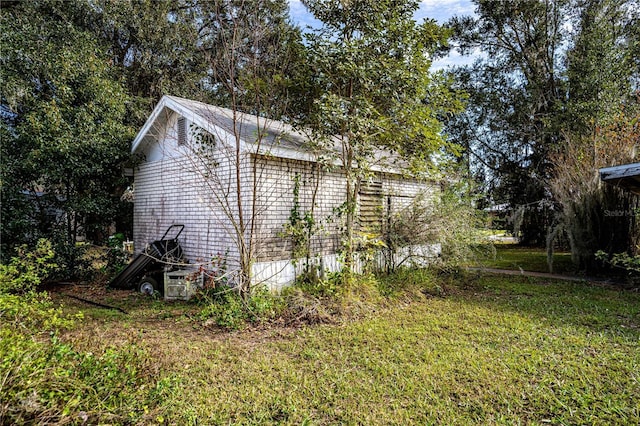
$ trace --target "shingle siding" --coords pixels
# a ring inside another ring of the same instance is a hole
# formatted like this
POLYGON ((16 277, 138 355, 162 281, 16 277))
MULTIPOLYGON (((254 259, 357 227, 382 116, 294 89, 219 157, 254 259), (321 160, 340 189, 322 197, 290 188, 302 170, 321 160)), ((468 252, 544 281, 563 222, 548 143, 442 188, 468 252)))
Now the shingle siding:
MULTIPOLYGON (((290 259, 292 254, 292 243, 290 238, 283 235, 284 227, 289 221, 294 202, 294 190, 296 175, 299 182, 299 213, 302 217, 306 212, 310 212, 315 191, 315 206, 313 216, 318 228, 312 238, 311 247, 311 256, 333 254, 340 250, 341 224, 343 219, 336 215, 335 210, 346 202, 346 186, 344 173, 337 171, 320 171, 315 163, 285 159, 256 156, 254 160, 258 171, 258 205, 256 243, 256 261, 273 261, 290 259)), ((374 179, 382 184, 375 186, 381 190, 379 208, 370 207, 366 213, 369 225, 372 221, 371 216, 377 213, 380 217, 376 223, 381 224, 388 214, 396 214, 408 206, 418 193, 434 190, 423 181, 408 179, 392 174, 381 174, 374 179)))
MULTIPOLYGON (((195 143, 193 122, 187 117, 185 123, 188 132, 185 144, 178 147, 177 128, 178 114, 167 109, 160 125, 141 140, 141 150, 146 159, 135 169, 134 242, 136 252, 141 252, 147 244, 159 238, 172 223, 186 225, 179 240, 190 263, 207 263, 220 256, 226 259, 229 269, 239 268, 239 259, 236 226, 238 222, 236 162, 235 140, 229 132, 212 130, 216 143, 204 150, 195 143)), ((312 256, 323 256, 324 263, 339 267, 335 254, 339 251, 343 218, 336 215, 336 209, 346 201, 346 186, 344 173, 337 167, 331 171, 323 170, 307 158, 289 159, 267 153, 249 154, 245 150, 240 159, 240 175, 243 212, 248 237, 253 226, 253 260, 262 268, 261 277, 267 279, 285 268, 291 273, 292 240, 283 233, 294 204, 294 189, 296 176, 299 183, 299 212, 301 216, 313 209, 316 228, 311 243, 312 256), (256 212, 252 213, 254 196, 256 212)), ((373 176, 376 190, 374 195, 364 191, 359 196, 372 198, 361 200, 362 214, 371 223, 380 223, 383 228, 386 216, 396 214, 408 206, 419 192, 436 190, 422 181, 407 179, 395 174, 383 173, 373 176)), ((363 182, 363 188, 371 183, 363 182)))
POLYGON ((183 159, 169 159, 141 165, 135 176, 136 181, 134 211, 134 244, 138 253, 149 243, 158 239, 171 224, 182 224, 186 227, 179 239, 189 261, 193 263, 205 262, 218 253, 225 253, 228 249, 233 253, 235 246, 225 229, 229 228, 228 219, 211 201, 207 195, 202 176, 189 168, 188 162, 183 159))
POLYGON ((292 243, 290 239, 283 236, 284 227, 289 221, 294 202, 294 191, 296 175, 299 183, 299 212, 301 216, 311 211, 315 192, 315 205, 313 216, 318 229, 313 237, 311 246, 313 255, 335 253, 338 248, 338 223, 332 210, 345 202, 346 194, 343 175, 339 173, 322 171, 314 163, 261 156, 256 156, 254 159, 259 178, 258 203, 259 208, 257 219, 259 225, 256 239, 257 243, 256 260, 260 261, 291 259, 292 243))
MULTIPOLYGON (((234 228, 227 212, 236 210, 235 161, 233 153, 226 150, 216 150, 205 160, 200 149, 194 148, 193 139, 189 137, 187 146, 177 149, 176 131, 177 117, 168 119, 168 129, 158 129, 162 138, 159 142, 148 147, 145 154, 155 161, 143 161, 135 172, 134 221, 134 247, 139 254, 148 243, 160 238, 171 224, 184 224, 185 228, 179 239, 188 260, 192 263, 206 263, 219 254, 226 257, 230 267, 238 266, 238 252, 234 234, 234 228)), ((247 159, 244 155, 241 159, 241 180, 247 182, 250 176, 247 159)))

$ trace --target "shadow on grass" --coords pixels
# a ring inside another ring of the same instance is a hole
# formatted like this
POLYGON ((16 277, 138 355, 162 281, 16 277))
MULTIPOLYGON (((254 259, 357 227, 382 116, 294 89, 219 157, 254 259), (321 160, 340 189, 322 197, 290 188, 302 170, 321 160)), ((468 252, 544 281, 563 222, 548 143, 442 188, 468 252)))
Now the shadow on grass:
POLYGON ((460 277, 445 279, 447 285, 457 298, 463 298, 465 302, 484 306, 494 310, 510 311, 536 319, 542 324, 550 326, 566 326, 585 327, 596 333, 605 332, 640 336, 640 292, 618 288, 611 286, 581 282, 563 281, 543 278, 522 276, 504 276, 470 272, 460 277))
POLYGON ((531 271, 536 272, 551 272, 561 274, 573 274, 577 272, 575 265, 572 262, 571 253, 559 251, 554 252, 553 256, 552 271, 550 271, 546 250, 542 248, 522 246, 515 244, 495 244, 496 254, 494 259, 483 259, 480 265, 472 265, 488 268, 531 271))

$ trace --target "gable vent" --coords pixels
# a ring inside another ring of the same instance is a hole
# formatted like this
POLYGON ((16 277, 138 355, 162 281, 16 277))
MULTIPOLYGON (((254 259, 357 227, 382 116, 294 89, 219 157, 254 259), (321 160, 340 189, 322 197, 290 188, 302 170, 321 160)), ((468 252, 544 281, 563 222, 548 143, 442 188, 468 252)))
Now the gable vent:
POLYGON ((361 183, 359 194, 359 213, 358 222, 362 230, 376 231, 380 232, 382 225, 382 211, 383 207, 382 202, 383 198, 382 181, 377 181, 372 181, 361 183))
POLYGON ((178 146, 182 146, 186 144, 187 135, 186 130, 186 121, 184 117, 179 117, 177 123, 177 130, 178 146))

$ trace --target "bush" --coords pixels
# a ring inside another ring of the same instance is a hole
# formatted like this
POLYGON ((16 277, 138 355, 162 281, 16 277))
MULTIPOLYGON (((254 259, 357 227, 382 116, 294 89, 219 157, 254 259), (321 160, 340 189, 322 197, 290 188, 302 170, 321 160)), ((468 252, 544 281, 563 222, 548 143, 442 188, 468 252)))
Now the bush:
POLYGON ((162 402, 152 394, 155 384, 155 373, 152 358, 144 349, 132 344, 106 350, 102 355, 76 351, 72 346, 59 340, 58 335, 61 330, 71 327, 82 315, 69 316, 63 314, 62 307, 56 307, 47 293, 39 293, 34 290, 55 268, 53 251, 50 242, 41 240, 32 252, 21 246, 9 265, 2 265, 0 271, 0 378, 0 424, 95 424, 103 422, 121 424, 134 423, 147 414, 138 407, 154 407, 162 402))
POLYGON ((317 274, 311 273, 298 276, 294 285, 305 293, 315 297, 322 298, 332 297, 336 295, 344 282, 344 273, 342 271, 327 273, 325 278, 318 277, 317 274))
POLYGON ((8 265, 0 264, 0 293, 27 293, 33 291, 39 285, 57 269, 57 264, 53 261, 56 255, 49 240, 41 239, 33 250, 29 250, 26 245, 21 246, 17 248, 16 256, 12 257, 8 265))
POLYGON ((161 402, 150 398, 148 389, 153 387, 153 376, 146 376, 151 372, 150 357, 145 351, 134 345, 108 349, 101 355, 75 351, 70 345, 60 342, 55 336, 48 342, 30 338, 3 327, 0 331, 0 373, 5 380, 2 387, 3 397, 0 406, 0 424, 79 424, 104 422, 124 424, 143 416, 141 406, 153 406, 161 402))
MULTIPOLYGON (((405 247, 438 246, 442 249, 438 257, 431 251, 425 252, 423 259, 413 254, 407 254, 407 258, 398 263, 405 266, 416 265, 436 265, 444 269, 456 269, 478 259, 495 255, 495 248, 487 240, 481 230, 484 226, 485 220, 482 213, 474 207, 474 197, 470 195, 468 185, 463 181, 451 183, 441 194, 422 194, 417 197, 404 209, 391 217, 385 239, 388 249, 387 257, 392 259, 391 254, 405 247)), ((392 271, 393 262, 389 262, 387 270, 392 271)))
POLYGON ((200 301, 206 305, 199 314, 199 318, 206 323, 214 323, 219 326, 228 329, 239 329, 248 323, 261 323, 275 317, 281 312, 283 307, 281 298, 271 293, 264 287, 255 288, 245 301, 234 289, 222 285, 222 287, 208 290, 199 294, 200 301))
POLYGON ((253 291, 246 305, 248 317, 248 320, 253 323, 261 323, 276 317, 282 312, 284 306, 282 298, 272 293, 265 287, 262 286, 253 290, 253 291))
POLYGON ((123 249, 123 245, 125 238, 122 233, 118 233, 109 238, 108 247, 106 254, 106 264, 104 268, 105 273, 110 276, 114 276, 121 272, 129 262, 129 253, 123 249))
POLYGON ((162 401, 155 394, 157 371, 154 366, 152 357, 146 349, 130 344, 108 349, 102 354, 76 351, 70 344, 59 341, 58 332, 71 326, 83 315, 69 316, 63 315, 61 306, 56 308, 47 294, 32 291, 24 294, 0 293, 0 388, 2 395, 0 402, 0 424, 93 424, 104 423, 123 424, 136 423, 149 413, 148 407, 158 407, 162 401))
POLYGON ((205 321, 205 324, 212 322, 221 327, 229 329, 239 329, 246 321, 246 315, 242 301, 239 295, 230 288, 225 291, 220 291, 214 294, 213 298, 207 302, 205 308, 201 311, 199 316, 201 320, 205 321))
POLYGON ((625 272, 627 275, 627 279, 629 284, 634 287, 638 287, 640 284, 640 255, 631 256, 627 253, 615 253, 611 256, 607 253, 601 250, 595 253, 596 260, 625 272))
POLYGON ((72 326, 75 319, 82 318, 81 314, 72 317, 64 316, 61 307, 54 307, 53 303, 46 293, 38 293, 32 292, 21 294, 0 293, 0 322, 2 326, 17 332, 23 332, 32 334, 43 333, 54 333, 61 329, 64 329, 72 326))
POLYGON ((59 236, 55 235, 53 241, 56 257, 55 259, 58 266, 56 277, 62 280, 90 280, 94 278, 97 271, 94 266, 95 258, 90 254, 91 244, 84 242, 78 242, 70 243, 59 236))
POLYGON ((378 310, 385 303, 385 298, 380 289, 377 277, 372 274, 357 275, 349 272, 328 273, 326 279, 304 280, 298 280, 294 286, 284 290, 283 295, 286 305, 286 317, 290 323, 305 322, 310 324, 329 323, 339 318, 354 318, 366 316, 378 310))

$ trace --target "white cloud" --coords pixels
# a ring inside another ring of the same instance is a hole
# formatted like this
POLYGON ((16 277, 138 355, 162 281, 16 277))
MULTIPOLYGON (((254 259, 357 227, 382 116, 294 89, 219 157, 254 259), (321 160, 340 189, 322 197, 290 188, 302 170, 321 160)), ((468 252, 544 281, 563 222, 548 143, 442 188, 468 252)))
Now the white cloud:
POLYGON ((301 27, 303 31, 307 31, 308 27, 315 28, 321 28, 321 23, 312 16, 312 14, 307 11, 306 7, 302 4, 300 0, 289 0, 290 15, 293 22, 301 27))
POLYGON ((424 0, 420 2, 419 10, 416 13, 416 19, 420 21, 425 18, 433 18, 441 24, 445 22, 450 18, 454 16, 473 15, 476 6, 471 3, 471 0, 424 0))

